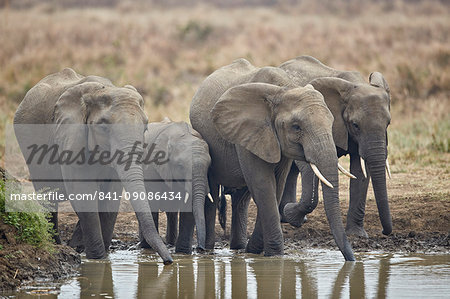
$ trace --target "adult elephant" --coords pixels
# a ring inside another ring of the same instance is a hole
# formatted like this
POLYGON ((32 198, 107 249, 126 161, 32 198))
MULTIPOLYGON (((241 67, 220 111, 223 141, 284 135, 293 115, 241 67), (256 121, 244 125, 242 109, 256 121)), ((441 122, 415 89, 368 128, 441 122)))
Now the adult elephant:
POLYGON ((311 86, 297 88, 292 86, 280 87, 288 81, 285 73, 280 69, 271 67, 257 69, 244 59, 240 59, 214 72, 202 83, 193 98, 190 111, 190 118, 193 128, 199 132, 209 145, 211 158, 210 180, 216 184, 239 189, 247 186, 258 208, 258 212, 254 231, 246 247, 246 252, 257 253, 264 252, 267 256, 283 254, 283 240, 278 209, 288 172, 293 159, 306 161, 314 165, 322 174, 325 209, 334 238, 346 260, 354 260, 352 249, 346 237, 340 214, 338 191, 338 175, 336 149, 332 137, 332 115, 324 103, 322 95, 311 86), (248 83, 261 81, 257 78, 263 78, 266 83, 248 83))
MULTIPOLYGON (((280 68, 286 71, 297 85, 302 86, 309 84, 322 93, 328 107, 334 116, 333 131, 333 137, 336 145, 338 157, 350 154, 350 172, 357 177, 350 182, 350 203, 347 217, 346 232, 350 234, 367 237, 363 224, 368 185, 371 176, 380 219, 383 228, 382 233, 388 236, 392 231, 392 223, 386 186, 386 168, 390 176, 389 167, 387 161, 387 128, 391 120, 390 111, 390 91, 387 83, 381 73, 377 72, 370 73, 368 85, 359 72, 347 71, 339 71, 326 66, 316 59, 309 56, 301 56, 281 64, 280 68)), ((306 214, 311 212, 317 204, 317 181, 308 164, 296 161, 290 172, 284 195, 280 208, 288 222, 299 227, 304 221, 306 214), (302 196, 299 203, 295 203, 295 192, 297 177, 300 170, 302 174, 302 196)))
MULTIPOLYGON (((30 158, 29 142, 28 138, 33 138, 28 133, 40 125, 47 125, 48 134, 41 144, 56 145, 58 149, 59 163, 29 163, 30 175, 36 190, 48 189, 55 190, 68 196, 79 194, 88 195, 95 199, 97 191, 122 193, 122 185, 129 194, 145 194, 142 165, 138 161, 138 157, 143 151, 144 132, 148 119, 143 110, 144 100, 134 87, 128 85, 122 88, 116 87, 107 79, 95 76, 83 76, 68 68, 44 78, 28 92, 15 113, 14 126, 16 135, 25 158, 30 158), (94 157, 96 152, 100 151, 103 158, 114 153, 122 153, 122 162, 114 158, 111 163, 97 163, 97 167, 89 167, 87 160, 94 157), (68 163, 70 153, 76 154, 72 163, 68 163), (59 179, 45 180, 50 177, 59 179)), ((119 201, 110 202, 92 200, 84 201, 71 200, 72 206, 77 213, 83 234, 84 245, 87 258, 101 259, 105 257, 111 241, 119 201)), ((165 264, 173 263, 168 250, 156 231, 149 206, 145 201, 131 200, 146 241, 160 254, 165 264)))

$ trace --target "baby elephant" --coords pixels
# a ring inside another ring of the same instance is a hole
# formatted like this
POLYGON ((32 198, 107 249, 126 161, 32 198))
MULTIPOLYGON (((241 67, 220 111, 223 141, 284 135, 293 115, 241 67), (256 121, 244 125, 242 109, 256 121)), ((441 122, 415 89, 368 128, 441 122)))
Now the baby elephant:
MULTIPOLYGON (((143 163, 144 181, 147 193, 153 195, 152 209, 156 211, 155 206, 159 204, 158 209, 172 211, 167 213, 168 218, 166 240, 170 244, 174 244, 176 239, 176 252, 191 254, 192 248, 192 240, 194 224, 196 225, 197 233, 198 248, 202 250, 206 249, 205 242, 206 237, 205 216, 205 197, 209 192, 208 179, 207 175, 211 160, 208 146, 198 132, 185 122, 173 122, 166 118, 163 122, 149 123, 144 135, 144 157, 164 153, 165 157, 158 159, 159 163, 143 163), (174 190, 175 195, 179 190, 183 195, 181 200, 192 204, 192 212, 180 212, 180 232, 177 239, 177 230, 178 214, 172 210, 179 208, 172 202, 162 202, 170 196, 163 196, 164 193, 168 194, 174 190), (161 195, 158 203, 154 204, 157 191, 161 195)), ((69 245, 81 251, 82 232, 78 223, 69 245)), ((144 238, 141 225, 139 231, 141 247, 147 248, 151 247, 144 238)), ((152 215, 156 225, 158 225, 158 213, 154 212, 152 215)), ((206 205, 214 210, 214 205, 208 201, 206 205)))
MULTIPOLYGON (((208 179, 208 171, 211 161, 208 146, 199 133, 188 124, 184 122, 173 122, 166 118, 163 122, 150 123, 145 134, 145 142, 156 151, 161 151, 167 154, 168 159, 163 163, 150 163, 143 166, 144 178, 152 178, 145 181, 147 192, 152 192, 172 190, 176 193, 180 190, 182 191, 182 199, 189 204, 192 204, 192 212, 180 212, 179 235, 177 239, 177 228, 178 218, 173 206, 160 200, 160 210, 167 210, 167 220, 166 241, 170 244, 174 244, 176 239, 176 252, 191 254, 192 248, 192 240, 194 224, 197 232, 197 248, 205 250, 206 229, 205 222, 205 198, 209 192, 208 179), (163 180, 166 186, 160 186, 163 180)), ((148 243, 141 237, 141 247, 149 247, 148 243)), ((206 205, 214 209, 208 198, 206 205)), ((153 213, 156 224, 158 220, 157 213, 153 213)))

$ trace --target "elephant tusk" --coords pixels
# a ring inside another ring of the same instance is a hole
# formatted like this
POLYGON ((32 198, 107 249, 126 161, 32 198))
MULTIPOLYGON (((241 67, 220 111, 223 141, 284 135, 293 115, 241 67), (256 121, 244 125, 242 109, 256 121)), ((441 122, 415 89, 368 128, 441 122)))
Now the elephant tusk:
POLYGON ((365 162, 363 158, 361 156, 360 158, 360 162, 362 171, 365 178, 367 178, 366 168, 365 166, 365 162))
POLYGON ((214 202, 214 201, 211 195, 208 193, 208 195, 207 195, 209 199, 213 204, 214 202))
POLYGON ((185 202, 186 204, 189 198, 189 193, 186 192, 185 199, 184 203, 185 202))
POLYGON ((391 172, 389 164, 388 159, 386 159, 386 168, 389 179, 391 179, 391 172))
POLYGON ((317 167, 317 166, 311 163, 310 164, 310 165, 316 176, 326 185, 331 188, 334 188, 332 184, 327 180, 326 179, 321 173, 317 167))
POLYGON ((341 165, 338 162, 338 168, 342 173, 350 178, 354 179, 358 178, 352 174, 348 171, 341 165))

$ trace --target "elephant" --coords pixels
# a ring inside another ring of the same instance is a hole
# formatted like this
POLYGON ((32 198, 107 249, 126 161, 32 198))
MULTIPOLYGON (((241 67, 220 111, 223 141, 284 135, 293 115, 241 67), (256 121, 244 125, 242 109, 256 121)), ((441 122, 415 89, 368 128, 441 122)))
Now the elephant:
MULTIPOLYGON (((382 233, 388 236, 392 231, 392 221, 388 201, 386 182, 386 170, 390 177, 390 172, 387 157, 387 147, 388 143, 387 130, 391 120, 390 109, 390 89, 382 73, 374 72, 369 75, 369 85, 360 73, 355 71, 338 71, 323 64, 318 60, 310 56, 301 56, 281 64, 280 68, 286 71, 292 80, 299 86, 310 84, 323 95, 326 103, 334 117, 333 130, 333 137, 336 147, 338 157, 350 154, 350 174, 346 173, 353 178, 350 183, 350 201, 347 218, 346 229, 346 234, 367 237, 363 224, 368 186, 371 177, 380 219, 383 228, 382 233)), ((280 207, 280 211, 288 222, 295 226, 301 226, 305 219, 306 214, 310 213, 317 206, 317 179, 308 164, 298 161, 292 165, 280 207), (299 171, 302 175, 302 194, 300 202, 296 203, 295 193, 297 178, 299 171)))
MULTIPOLYGON (((214 209, 214 205, 208 200, 204 202, 209 192, 208 177, 208 170, 210 166, 211 160, 208 146, 199 133, 192 128, 192 126, 185 122, 173 122, 166 118, 163 122, 153 123, 149 123, 148 130, 145 134, 145 142, 149 144, 155 144, 157 149, 162 149, 169 154, 170 162, 159 165, 155 164, 144 165, 144 176, 150 178, 160 178, 166 181, 167 187, 172 188, 172 180, 183 179, 188 179, 187 184, 192 184, 192 187, 181 186, 185 191, 192 194, 192 213, 188 212, 180 212, 179 236, 177 232, 178 213, 171 211, 167 212, 167 219, 166 242, 170 244, 176 244, 175 251, 177 252, 190 254, 192 249, 192 239, 194 224, 195 223, 197 238, 197 247, 200 251, 206 249, 205 241, 206 235, 205 214, 204 209, 209 207, 214 209)), ((147 241, 141 240, 141 247, 148 247, 147 241)), ((153 182, 146 182, 146 188, 150 190, 152 189, 149 185, 153 182)), ((157 222, 157 215, 154 216, 155 222, 157 222)))
POLYGON ((246 251, 258 254, 262 252, 267 256, 284 254, 284 247, 278 207, 290 167, 294 159, 310 162, 322 179, 325 209, 334 238, 345 259, 350 261, 354 260, 353 252, 345 234, 339 205, 337 156, 332 134, 333 117, 323 100, 323 96, 310 85, 303 87, 294 87, 284 70, 273 67, 257 68, 245 59, 238 59, 231 64, 216 70, 201 83, 192 100, 190 110, 190 120, 193 128, 199 132, 208 144, 210 150, 211 164, 209 174, 210 186, 213 198, 218 185, 238 189, 247 188, 255 202, 258 210, 255 228, 246 246, 246 251))
MULTIPOLYGON (((78 153, 76 163, 49 163, 48 165, 28 164, 31 179, 36 190, 48 189, 57 190, 68 198, 72 195, 85 194, 95 199, 98 191, 121 196, 123 187, 130 194, 145 194, 142 166, 138 159, 143 150, 144 133, 148 119, 143 109, 144 101, 142 97, 133 86, 116 87, 106 78, 95 76, 81 76, 69 67, 59 72, 46 76, 28 91, 14 115, 14 130, 22 152, 27 160, 28 151, 26 133, 28 128, 46 125, 51 132, 43 143, 57 145, 59 158, 68 153, 78 153), (83 159, 92 158, 100 148, 102 154, 121 153, 126 164, 114 159, 109 163, 98 163, 97 167, 89 167, 83 159), (47 177, 56 177, 60 180, 41 180, 47 177)), ((100 200, 82 201, 71 200, 71 205, 77 213, 83 234, 83 241, 87 258, 100 259, 105 257, 111 241, 118 208, 119 201, 104 201, 100 200)), ((130 200, 134 209, 145 239, 162 257, 164 264, 171 264, 173 260, 167 248, 156 230, 149 205, 142 200, 130 200)))

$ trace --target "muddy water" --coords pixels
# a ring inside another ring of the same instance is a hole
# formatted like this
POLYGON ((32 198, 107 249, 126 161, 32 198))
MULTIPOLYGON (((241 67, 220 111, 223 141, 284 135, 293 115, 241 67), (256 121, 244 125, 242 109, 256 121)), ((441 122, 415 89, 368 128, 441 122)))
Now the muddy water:
POLYGON ((37 294, 41 298, 157 298, 231 298, 301 298, 365 298, 414 298, 438 298, 450 296, 450 255, 433 255, 415 254, 411 255, 371 253, 357 255, 357 263, 344 263, 340 253, 333 251, 308 251, 279 258, 270 258, 252 255, 236 254, 228 250, 216 250, 214 255, 174 256, 175 261, 172 266, 163 266, 157 256, 146 251, 117 251, 111 254, 107 261, 84 260, 79 272, 79 276, 69 280, 57 282, 43 282, 28 286, 10 297, 35 298, 37 294))

